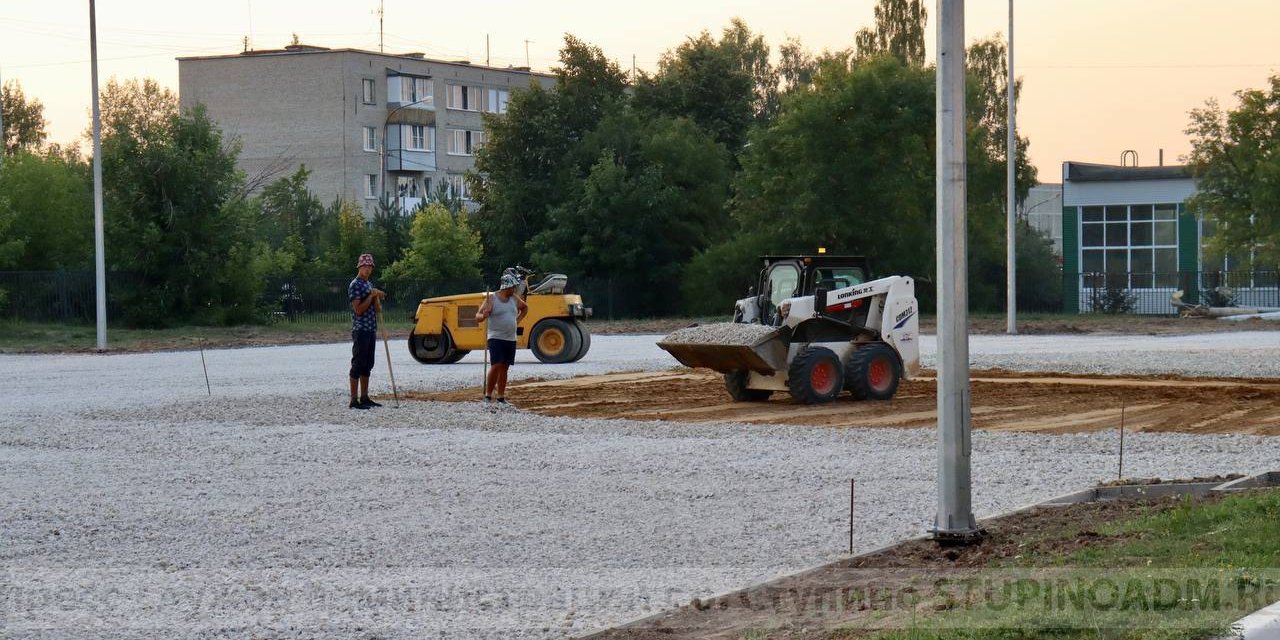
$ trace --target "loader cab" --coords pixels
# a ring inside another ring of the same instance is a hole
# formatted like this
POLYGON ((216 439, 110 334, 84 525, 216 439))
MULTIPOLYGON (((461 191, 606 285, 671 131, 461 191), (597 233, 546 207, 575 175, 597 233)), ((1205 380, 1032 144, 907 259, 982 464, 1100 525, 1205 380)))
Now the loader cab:
MULTIPOLYGON (((858 256, 809 255, 763 256, 764 267, 760 273, 758 286, 759 298, 758 303, 763 324, 778 326, 782 320, 778 305, 788 298, 812 294, 819 288, 829 291, 862 283, 871 279, 868 259, 858 256)), ((845 321, 854 320, 858 310, 851 309, 841 313, 845 321)), ((865 308, 861 314, 865 319, 865 308)))

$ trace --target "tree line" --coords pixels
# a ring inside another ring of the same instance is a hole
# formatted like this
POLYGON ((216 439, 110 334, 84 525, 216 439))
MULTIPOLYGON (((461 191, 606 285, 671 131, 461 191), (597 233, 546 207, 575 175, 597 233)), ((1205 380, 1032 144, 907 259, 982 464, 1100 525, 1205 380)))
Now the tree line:
MULTIPOLYGON (((110 293, 126 310, 126 323, 245 322, 261 318, 263 286, 271 278, 345 278, 359 253, 372 250, 390 281, 495 278, 502 268, 518 263, 611 284, 640 315, 724 314, 754 280, 761 254, 828 252, 868 256, 879 274, 915 275, 927 305, 934 268, 935 74, 924 58, 926 13, 921 0, 878 0, 874 25, 856 32, 848 49, 814 53, 792 38, 773 50, 738 19, 715 35, 704 31, 666 52, 655 71, 630 77, 597 46, 566 35, 552 89, 535 85, 513 92, 505 114, 484 114, 488 134, 468 180, 477 206, 467 207, 443 189, 413 213, 383 201, 370 221, 353 202, 322 203, 308 190, 305 166, 274 180, 246 176, 236 168, 237 146, 224 138, 200 107, 181 112, 175 95, 150 80, 109 82, 103 92, 103 158, 109 270, 131 275, 110 293)), ((84 269, 92 265, 92 200, 88 161, 74 151, 45 143, 42 107, 10 81, 4 89, 4 163, 0 170, 0 269, 84 269)), ((1192 113, 1192 167, 1199 179, 1198 209, 1218 224, 1222 246, 1249 246, 1259 256, 1275 255, 1279 230, 1275 133, 1280 126, 1280 80, 1272 78, 1270 91, 1242 91, 1240 109, 1225 112, 1214 103, 1192 113)), ((988 37, 967 48, 968 223, 971 307, 992 312, 1003 308, 1006 72, 1003 41, 988 37)), ((1018 228, 1019 299, 1022 303, 1051 308, 1061 294, 1062 276, 1049 242, 1022 222, 1018 228)), ((1017 191, 1020 200, 1035 180, 1026 138, 1018 137, 1017 191)))

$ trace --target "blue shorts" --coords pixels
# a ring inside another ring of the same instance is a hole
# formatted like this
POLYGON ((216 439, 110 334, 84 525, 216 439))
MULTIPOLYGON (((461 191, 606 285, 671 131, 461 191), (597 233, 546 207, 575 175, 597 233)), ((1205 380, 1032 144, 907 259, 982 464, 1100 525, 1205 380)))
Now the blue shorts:
POLYGON ((376 349, 377 334, 372 331, 352 331, 352 356, 349 377, 355 379, 369 376, 374 366, 376 349))
POLYGON ((514 364, 516 349, 516 342, 507 340, 489 338, 487 342, 490 360, 491 364, 503 364, 510 365, 514 364))

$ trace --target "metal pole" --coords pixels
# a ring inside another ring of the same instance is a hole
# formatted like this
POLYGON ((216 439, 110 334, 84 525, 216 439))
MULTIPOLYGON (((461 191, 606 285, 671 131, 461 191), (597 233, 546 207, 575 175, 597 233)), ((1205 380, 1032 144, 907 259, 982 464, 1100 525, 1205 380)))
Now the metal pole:
POLYGON ((970 460, 970 395, 968 362, 967 309, 965 99, 964 0, 937 0, 939 21, 937 29, 938 53, 936 103, 937 111, 937 147, 936 170, 938 314, 937 358, 938 456, 938 510, 933 533, 936 540, 949 542, 969 542, 980 534, 971 511, 970 460))
POLYGON ((7 136, 4 132, 3 121, 4 103, 3 80, 2 73, 0 73, 0 166, 2 166, 5 153, 7 152, 7 136))
POLYGON ((101 352, 107 350, 106 319, 106 290, 105 263, 101 145, 101 120, 99 102, 96 33, 96 12, 94 0, 89 0, 90 18, 91 67, 92 89, 94 212, 96 292, 96 316, 97 350, 101 352))
POLYGON ((1007 334, 1017 335, 1016 278, 1016 201, 1015 168, 1017 157, 1015 117, 1016 113, 1014 61, 1014 0, 1009 0, 1009 12, 1007 99, 1007 334))

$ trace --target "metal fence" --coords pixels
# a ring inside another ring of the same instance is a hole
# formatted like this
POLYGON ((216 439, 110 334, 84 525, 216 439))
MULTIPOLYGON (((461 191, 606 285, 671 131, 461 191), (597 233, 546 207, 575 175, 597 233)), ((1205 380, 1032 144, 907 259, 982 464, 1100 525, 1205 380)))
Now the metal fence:
MULTIPOLYGON (((1172 315, 1178 312, 1169 300, 1176 291, 1183 291, 1183 302, 1216 306, 1280 307, 1280 272, 1273 270, 1158 273, 1068 273, 1061 276, 1060 286, 1037 287, 1033 295, 1019 295, 1020 313, 1121 313, 1151 315, 1172 315)), ((11 321, 79 324, 92 323, 95 318, 95 285, 92 271, 0 271, 0 319, 11 321)), ((259 305, 262 321, 336 323, 348 320, 350 311, 346 293, 350 278, 308 278, 300 279, 274 279, 265 283, 259 305)), ((395 320, 408 319, 421 299, 484 290, 485 283, 477 278, 430 281, 377 282, 388 294, 383 315, 395 320)), ((625 319, 651 315, 640 300, 609 279, 570 278, 568 292, 580 294, 597 319, 625 319)), ((108 277, 108 318, 123 318, 119 301, 109 294, 135 283, 128 274, 110 273, 108 277)), ((917 280, 917 296, 925 313, 932 312, 934 293, 929 282, 917 280)), ((745 295, 745 291, 724 291, 723 307, 727 316, 733 300, 745 295)), ((667 307, 667 315, 680 315, 679 304, 667 307)), ((974 311, 1002 312, 1002 306, 974 311)))

